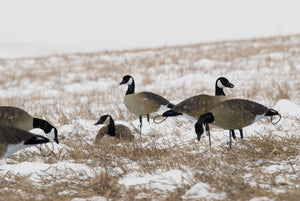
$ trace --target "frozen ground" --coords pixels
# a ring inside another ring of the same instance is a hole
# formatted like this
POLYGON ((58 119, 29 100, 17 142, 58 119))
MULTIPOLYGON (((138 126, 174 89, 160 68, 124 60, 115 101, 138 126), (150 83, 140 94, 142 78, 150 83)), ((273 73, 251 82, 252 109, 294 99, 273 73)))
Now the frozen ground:
MULTIPOLYGON (((40 58, 10 59, 0 59, 1 105, 13 105, 23 108, 31 114, 48 119, 58 128, 61 143, 55 146, 54 155, 44 158, 39 154, 39 150, 34 147, 18 153, 10 158, 0 161, 1 195, 5 196, 14 186, 15 178, 21 179, 40 190, 32 197, 28 197, 31 191, 13 189, 13 193, 19 198, 23 196, 40 200, 52 198, 40 184, 51 187, 57 185, 55 192, 58 200, 68 199, 73 201, 92 200, 103 200, 114 195, 113 199, 128 200, 133 199, 155 199, 186 200, 219 200, 238 199, 219 186, 200 175, 205 175, 205 171, 216 171, 216 176, 224 164, 219 160, 220 166, 213 170, 208 170, 199 162, 197 167, 186 163, 184 158, 176 159, 177 153, 179 158, 185 154, 203 160, 219 154, 215 151, 227 146, 228 132, 216 127, 212 127, 212 151, 208 147, 208 140, 204 135, 201 142, 197 143, 193 123, 184 119, 169 118, 158 126, 151 121, 149 125, 144 118, 143 135, 140 139, 137 131, 138 119, 127 111, 122 100, 127 88, 118 85, 124 74, 131 74, 136 80, 136 91, 146 90, 160 94, 175 103, 194 95, 203 93, 214 94, 214 83, 217 77, 224 76, 236 85, 234 89, 226 89, 225 93, 230 97, 248 98, 278 110, 282 115, 282 119, 277 125, 272 125, 269 120, 263 120, 245 128, 245 143, 253 141, 254 137, 271 135, 286 139, 295 139, 295 145, 283 147, 283 152, 291 149, 295 150, 294 155, 285 160, 268 162, 258 154, 252 163, 242 165, 249 171, 243 174, 244 184, 260 189, 260 193, 247 196, 253 201, 277 199, 291 190, 300 189, 299 177, 300 165, 299 145, 300 111, 300 35, 288 37, 240 41, 233 41, 177 47, 169 47, 137 51, 105 52, 89 54, 70 54, 40 58), (93 147, 93 141, 100 126, 93 125, 101 115, 109 112, 116 121, 129 126, 137 137, 134 144, 119 143, 111 148, 111 153, 105 148, 93 147), (107 190, 103 193, 98 192, 91 187, 73 187, 102 176, 109 171, 108 179, 117 178, 116 184, 121 188, 118 196, 107 190), (127 157, 116 151, 125 149, 134 150, 152 150, 154 155, 158 152, 164 157, 156 160, 149 158, 149 166, 154 167, 148 170, 143 154, 131 153, 141 157, 140 161, 129 156, 127 157), (272 175, 272 182, 256 176, 257 172, 262 175, 272 175), (163 152, 173 152, 165 157, 163 152), (157 167, 151 162, 158 163, 157 167), (102 149, 105 154, 101 155, 102 149), (63 187, 65 181, 67 186, 63 187)), ((237 150, 244 150, 245 144, 239 140, 233 143, 233 151, 225 151, 224 158, 237 150)), ((247 152, 264 152, 263 148, 249 148, 247 152)), ((275 144, 274 153, 281 149, 275 144)), ((36 129, 31 132, 42 133, 36 129)))

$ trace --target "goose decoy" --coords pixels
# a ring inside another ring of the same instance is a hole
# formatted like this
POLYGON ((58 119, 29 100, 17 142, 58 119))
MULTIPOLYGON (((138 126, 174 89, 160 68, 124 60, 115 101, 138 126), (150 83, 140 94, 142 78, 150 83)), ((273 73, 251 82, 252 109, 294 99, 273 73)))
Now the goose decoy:
POLYGON ((234 86, 233 84, 229 82, 227 78, 223 77, 219 77, 216 81, 215 86, 215 96, 214 96, 203 94, 191 97, 179 103, 174 106, 169 110, 163 113, 162 116, 166 117, 179 116, 180 116, 193 121, 197 121, 200 115, 210 111, 214 106, 223 101, 227 99, 223 90, 224 87, 231 88, 235 87, 234 86))
POLYGON ((222 102, 217 105, 209 112, 201 115, 195 125, 195 133, 196 131, 198 141, 200 141, 201 136, 204 130, 203 125, 209 130, 208 124, 211 123, 226 130, 229 130, 230 146, 231 149, 231 137, 235 129, 241 130, 245 127, 250 125, 259 120, 267 117, 271 117, 277 115, 282 116, 275 109, 271 109, 253 101, 242 99, 231 99, 222 102))
POLYGON ((29 147, 32 146, 49 142, 49 139, 40 135, 36 135, 21 129, 14 127, 4 125, 0 125, 0 159, 6 158, 10 156, 18 151, 29 147))
POLYGON ((135 93, 135 83, 133 77, 129 75, 125 75, 122 80, 120 84, 121 85, 126 84, 128 85, 128 89, 126 92, 124 99, 124 103, 127 109, 132 113, 138 116, 139 116, 140 126, 140 135, 141 137, 142 127, 142 115, 146 115, 147 117, 148 123, 149 121, 149 115, 153 113, 157 112, 161 110, 168 109, 172 108, 175 105, 171 103, 166 99, 161 96, 151 92, 143 92, 135 93))
POLYGON ((104 115, 100 117, 100 119, 94 124, 97 125, 102 124, 106 125, 102 127, 98 132, 95 140, 95 144, 98 144, 107 143, 107 141, 111 142, 112 138, 117 138, 126 141, 133 141, 134 139, 134 135, 133 135, 128 127, 124 125, 120 124, 115 124, 113 118, 109 115, 104 115))
POLYGON ((46 120, 33 117, 25 111, 23 109, 15 107, 9 106, 3 106, 1 107, 0 108, 0 124, 19 128, 23 130, 28 131, 35 128, 39 128, 43 130, 51 140, 54 140, 58 145, 59 143, 58 138, 58 134, 57 129, 48 122, 46 120))

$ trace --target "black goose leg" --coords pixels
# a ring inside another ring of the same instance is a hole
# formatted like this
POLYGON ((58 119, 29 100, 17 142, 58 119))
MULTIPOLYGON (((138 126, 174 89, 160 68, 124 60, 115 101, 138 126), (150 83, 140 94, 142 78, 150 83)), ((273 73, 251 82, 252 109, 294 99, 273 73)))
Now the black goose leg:
POLYGON ((149 124, 150 122, 149 123, 150 119, 149 114, 147 114, 147 115, 147 120, 149 124))
POLYGON ((206 131, 206 135, 208 135, 209 139, 209 144, 211 149, 211 139, 210 132, 209 125, 210 124, 206 123, 206 129, 205 127, 206 131))
POLYGON ((234 140, 238 140, 236 138, 235 131, 233 130, 231 130, 232 137, 234 140))
POLYGON ((142 128, 142 115, 139 116, 140 126, 139 124, 140 130, 140 136, 141 138, 142 128))
POLYGON ((244 130, 240 129, 239 128, 240 134, 241 139, 243 139, 243 131, 244 130))
POLYGON ((232 147, 231 135, 231 131, 233 130, 229 130, 229 145, 231 149, 232 147))

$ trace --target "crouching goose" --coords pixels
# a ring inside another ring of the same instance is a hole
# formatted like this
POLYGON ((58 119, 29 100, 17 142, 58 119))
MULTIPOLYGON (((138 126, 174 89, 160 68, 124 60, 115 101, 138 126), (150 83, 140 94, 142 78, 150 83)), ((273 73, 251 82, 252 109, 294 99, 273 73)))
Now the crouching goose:
POLYGON ((231 137, 234 133, 234 130, 239 129, 241 132, 244 127, 248 126, 261 119, 278 115, 281 117, 279 113, 275 109, 270 109, 260 104, 253 101, 242 99, 231 99, 220 103, 217 105, 209 112, 201 115, 195 125, 195 133, 196 131, 198 141, 200 141, 201 136, 204 130, 203 126, 206 125, 206 128, 209 130, 208 124, 211 123, 226 130, 229 130, 230 144, 231 148, 231 137))
POLYGON ((3 106, 1 107, 0 108, 0 124, 19 128, 23 130, 28 131, 35 128, 39 128, 43 130, 51 140, 54 140, 57 144, 59 143, 58 138, 58 134, 57 129, 48 122, 46 120, 33 117, 28 113, 22 109, 20 108, 9 106, 3 106))
POLYGON ((26 131, 13 127, 4 125, 0 125, 0 159, 6 158, 10 156, 18 151, 29 147, 32 146, 49 142, 49 139, 44 137, 40 135, 36 135, 26 131))
POLYGON ((126 84, 128 85, 128 89, 124 97, 124 103, 127 109, 132 113, 138 116, 139 116, 140 126, 140 135, 141 137, 142 127, 142 115, 146 115, 147 117, 148 123, 149 121, 149 115, 164 109, 169 109, 175 106, 166 99, 161 96, 151 92, 147 92, 143 91, 144 92, 135 93, 135 83, 133 77, 129 75, 125 75, 122 80, 120 84, 121 85, 126 84))
POLYGON ((109 115, 104 115, 100 117, 100 119, 94 124, 97 125, 102 124, 106 125, 102 127, 98 132, 95 140, 95 144, 101 144, 114 141, 115 137, 116 138, 126 141, 133 141, 134 139, 134 135, 133 135, 128 127, 124 125, 120 124, 115 124, 113 118, 109 115))

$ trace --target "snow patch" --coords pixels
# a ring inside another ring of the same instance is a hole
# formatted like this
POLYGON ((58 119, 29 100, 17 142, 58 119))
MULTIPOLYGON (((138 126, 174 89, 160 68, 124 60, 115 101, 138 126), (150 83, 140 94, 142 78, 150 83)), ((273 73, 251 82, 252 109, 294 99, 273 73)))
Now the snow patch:
POLYGON ((278 110, 282 115, 289 116, 293 116, 297 117, 300 116, 300 105, 298 105, 289 100, 285 99, 282 99, 278 101, 274 107, 274 109, 278 110))
POLYGON ((221 200, 226 199, 226 193, 222 192, 220 193, 212 192, 213 190, 208 184, 200 182, 201 183, 198 183, 189 189, 182 197, 182 199, 194 200, 198 199, 215 200, 221 200))
POLYGON ((189 182, 192 176, 191 172, 184 172, 180 170, 171 170, 169 171, 160 173, 155 175, 147 174, 141 177, 135 173, 128 175, 123 179, 119 181, 119 183, 128 187, 134 186, 138 187, 142 187, 146 186, 152 189, 157 189, 162 190, 171 191, 175 190, 178 186, 181 186, 189 182))

